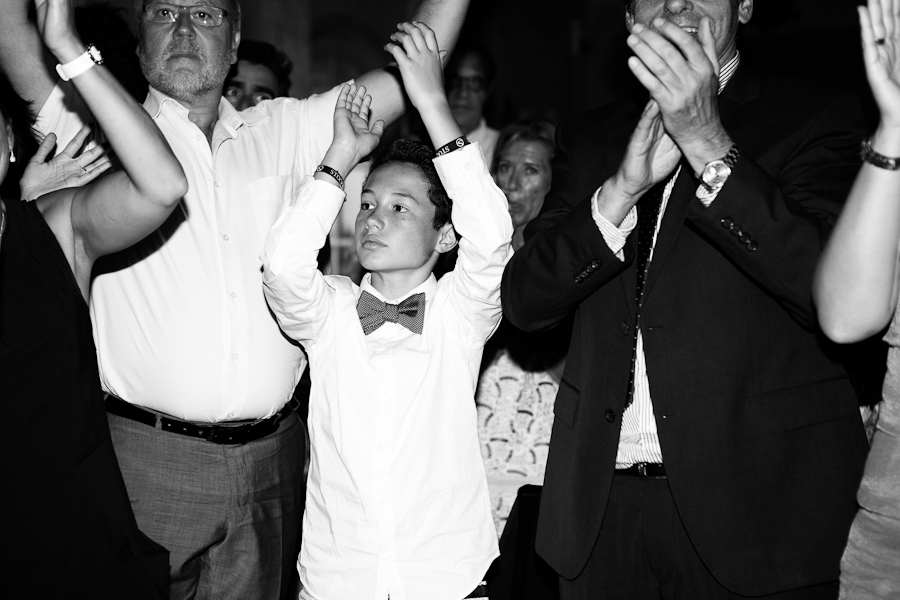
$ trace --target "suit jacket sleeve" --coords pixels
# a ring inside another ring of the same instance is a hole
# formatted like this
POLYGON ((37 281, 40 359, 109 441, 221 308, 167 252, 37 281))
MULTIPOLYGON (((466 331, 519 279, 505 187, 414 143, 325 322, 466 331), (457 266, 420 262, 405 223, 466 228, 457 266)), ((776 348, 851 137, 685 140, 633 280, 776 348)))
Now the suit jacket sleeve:
POLYGON ((769 154, 753 151, 740 158, 732 174, 714 202, 706 209, 699 200, 692 202, 686 221, 693 226, 755 282, 779 301, 798 323, 809 329, 817 328, 812 296, 812 285, 815 268, 860 166, 859 149, 864 122, 856 100, 847 94, 833 94, 823 102, 810 120, 806 132, 795 140, 786 139, 782 164, 766 164, 769 154))

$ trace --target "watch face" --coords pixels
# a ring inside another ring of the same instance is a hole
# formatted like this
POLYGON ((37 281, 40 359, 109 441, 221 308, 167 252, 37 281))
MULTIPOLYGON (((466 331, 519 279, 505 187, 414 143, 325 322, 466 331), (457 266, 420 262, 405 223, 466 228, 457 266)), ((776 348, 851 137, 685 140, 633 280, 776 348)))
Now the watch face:
POLYGON ((90 45, 87 49, 88 54, 93 61, 98 64, 102 64, 103 61, 102 56, 98 48, 94 45, 90 45))
POLYGON ((707 164, 701 175, 702 181, 707 185, 711 187, 718 187, 722 186, 730 175, 732 170, 723 160, 716 160, 707 164))

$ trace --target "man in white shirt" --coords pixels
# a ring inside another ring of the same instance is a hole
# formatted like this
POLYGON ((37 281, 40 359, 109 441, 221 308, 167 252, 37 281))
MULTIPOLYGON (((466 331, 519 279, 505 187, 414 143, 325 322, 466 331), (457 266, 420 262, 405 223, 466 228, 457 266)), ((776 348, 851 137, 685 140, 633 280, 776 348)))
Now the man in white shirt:
POLYGON ((364 114, 354 136, 346 122, 346 110, 335 111, 335 143, 325 155, 322 171, 302 186, 297 202, 278 219, 265 246, 265 293, 286 334, 302 343, 309 354, 312 382, 309 419, 313 449, 299 568, 304 600, 461 600, 476 589, 498 551, 485 475, 477 437, 474 393, 483 346, 500 321, 499 285, 504 266, 511 255, 512 226, 505 197, 490 177, 478 144, 468 145, 453 117, 442 91, 440 54, 433 33, 423 24, 402 24, 391 46, 413 105, 419 110, 437 152, 422 144, 401 139, 375 160, 363 189, 355 230, 356 248, 362 266, 369 271, 359 287, 346 277, 324 276, 316 268, 316 256, 343 203, 341 179, 374 144, 364 114), (432 272, 437 262, 457 245, 456 229, 462 237, 455 269, 437 280, 432 272))
MULTIPOLYGON (((172 597, 277 598, 287 588, 295 556, 303 498, 302 464, 304 453, 302 426, 287 404, 305 363, 301 349, 282 336, 261 291, 259 254, 273 222, 317 165, 332 139, 332 112, 338 89, 304 100, 278 99, 239 114, 222 96, 224 79, 235 60, 240 39, 240 4, 235 0, 175 0, 168 4, 136 0, 140 61, 152 89, 144 105, 164 134, 187 174, 190 188, 179 209, 154 235, 99 267, 90 299, 95 339, 115 447, 140 528, 171 551, 172 597)), ((4 0, 2 15, 2 65, 19 93, 42 109, 57 83, 52 63, 45 63, 20 0, 4 0)), ((468 0, 424 0, 415 17, 434 26, 442 46, 452 50, 468 4, 468 0)), ((377 98, 371 110, 378 118, 391 123, 404 110, 400 83, 385 70, 375 70, 359 78, 377 98)), ((78 131, 72 114, 61 121, 78 131)))
POLYGON ((836 598, 840 559, 856 506, 855 494, 867 449, 848 372, 822 342, 812 302, 812 277, 826 237, 858 171, 862 118, 853 98, 795 78, 767 78, 756 73, 737 53, 738 28, 752 17, 753 0, 633 0, 626 3, 630 68, 651 96, 647 103, 618 102, 581 114, 559 126, 553 184, 540 216, 525 231, 526 242, 505 271, 503 293, 504 314, 521 329, 546 328, 575 312, 573 336, 558 395, 537 533, 536 549, 559 574, 563 600, 604 597, 728 599, 752 596, 784 600, 836 598))

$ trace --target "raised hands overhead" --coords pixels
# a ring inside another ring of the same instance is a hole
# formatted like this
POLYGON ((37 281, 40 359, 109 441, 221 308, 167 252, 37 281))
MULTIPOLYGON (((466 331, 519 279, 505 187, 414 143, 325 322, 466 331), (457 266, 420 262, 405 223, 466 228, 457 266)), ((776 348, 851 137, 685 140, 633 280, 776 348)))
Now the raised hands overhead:
POLYGON ((91 131, 91 126, 84 126, 64 149, 48 160, 48 156, 56 145, 56 134, 50 133, 44 138, 34 156, 29 162, 20 181, 21 196, 23 200, 30 201, 56 190, 73 187, 80 187, 93 181, 112 167, 112 162, 100 144, 81 150, 91 131))
POLYGON ((891 127, 900 127, 900 0, 870 0, 867 6, 858 6, 864 58, 868 80, 881 113, 883 125, 891 127))
MULTIPOLYGON (((345 84, 341 90, 336 104, 333 118, 334 132, 332 143, 323 159, 322 164, 334 169, 344 178, 357 164, 377 147, 384 129, 384 122, 375 119, 370 110, 372 99, 364 86, 350 85, 345 84)), ((320 178, 318 173, 315 177, 320 178)))
POLYGON ((391 35, 391 41, 383 48, 394 57, 398 65, 406 92, 411 102, 419 112, 428 131, 434 146, 439 147, 461 136, 462 132, 452 115, 444 90, 442 61, 446 53, 440 50, 435 33, 424 23, 414 21, 398 24, 398 31, 391 35))

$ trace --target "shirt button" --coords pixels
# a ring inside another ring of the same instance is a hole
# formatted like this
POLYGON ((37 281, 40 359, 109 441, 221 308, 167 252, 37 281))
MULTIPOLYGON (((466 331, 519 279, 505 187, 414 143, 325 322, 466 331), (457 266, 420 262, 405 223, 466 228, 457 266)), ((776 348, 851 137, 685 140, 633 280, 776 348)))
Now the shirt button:
POLYGON ((379 445, 379 450, 385 450, 385 446, 386 445, 383 444, 379 445))
POLYGON ((236 294, 235 292, 231 292, 230 294, 231 298, 236 298, 236 294))
POLYGON ((204 138, 199 134, 195 136, 195 140, 199 142, 200 141, 204 138))
POLYGON ((611 423, 615 421, 616 416, 615 412, 611 409, 607 409, 605 413, 605 417, 608 422, 611 423))
POLYGON ((235 353, 232 354, 232 358, 236 360, 239 358, 239 354, 235 352, 235 353))
POLYGON ((224 233, 223 238, 225 241, 229 241, 230 239, 228 235, 224 233))
POLYGON ((294 229, 292 228, 288 230, 289 235, 294 233, 294 229))
POLYGON ((231 412, 227 414, 228 419, 229 418, 234 418, 235 414, 236 413, 231 412))
POLYGON ((219 188, 220 186, 218 181, 214 182, 214 188, 219 188))

